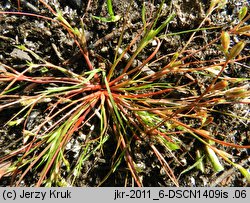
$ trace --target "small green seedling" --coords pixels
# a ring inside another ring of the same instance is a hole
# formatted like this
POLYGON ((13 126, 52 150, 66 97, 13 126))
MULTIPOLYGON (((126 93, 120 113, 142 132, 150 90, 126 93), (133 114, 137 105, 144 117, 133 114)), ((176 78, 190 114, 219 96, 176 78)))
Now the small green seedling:
POLYGON ((112 4, 112 0, 107 0, 107 8, 109 15, 108 17, 104 17, 92 16, 94 18, 104 22, 116 22, 120 20, 121 16, 117 15, 114 15, 112 4))

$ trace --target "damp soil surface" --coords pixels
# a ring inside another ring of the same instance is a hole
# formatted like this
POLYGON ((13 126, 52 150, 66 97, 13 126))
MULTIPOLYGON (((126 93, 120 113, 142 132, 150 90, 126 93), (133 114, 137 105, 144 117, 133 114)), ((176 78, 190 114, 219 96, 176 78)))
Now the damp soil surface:
MULTIPOLYGON (((67 66, 72 71, 79 73, 87 71, 87 66, 74 41, 58 23, 49 22, 45 19, 20 15, 0 15, 0 72, 5 70, 1 63, 20 71, 27 63, 31 63, 36 59, 28 53, 20 50, 15 46, 23 44, 49 62, 62 66, 67 66)), ((59 8, 72 27, 81 27, 81 19, 82 19, 91 60, 94 66, 101 66, 103 59, 112 61, 123 25, 123 21, 106 23, 95 19, 91 16, 108 16, 105 0, 89 1, 76 0, 72 1, 54 0, 49 3, 59 8)), ((199 147, 199 143, 193 138, 189 136, 183 136, 184 147, 180 150, 169 152, 159 147, 163 156, 178 179, 180 186, 248 186, 241 173, 231 166, 224 163, 225 170, 215 173, 210 163, 206 161, 205 170, 202 174, 201 170, 193 169, 182 174, 183 171, 195 163, 194 156, 194 148, 199 147)), ((214 113, 214 123, 210 127, 215 133, 228 135, 228 141, 246 145, 250 143, 250 121, 249 104, 231 104, 229 105, 222 105, 216 108, 248 119, 242 120, 228 116, 214 113)), ((197 28, 202 20, 209 6, 209 0, 174 0, 166 2, 164 10, 160 17, 159 22, 167 18, 170 12, 177 14, 167 28, 167 33, 173 33, 197 28)), ((176 186, 163 169, 158 159, 146 143, 140 142, 135 142, 130 145, 133 150, 133 157, 140 169, 140 178, 145 186, 176 186)), ((98 186, 110 171, 116 145, 111 138, 104 144, 103 152, 95 152, 83 164, 81 175, 75 182, 73 186, 98 186)), ((124 0, 112 0, 114 13, 122 16, 127 15, 128 21, 125 27, 123 44, 128 44, 138 33, 143 26, 141 16, 143 1, 147 6, 147 16, 156 11, 160 1, 124 0), (128 16, 126 13, 129 8, 128 16)), ((20 104, 0 110, 0 157, 14 149, 21 148, 23 139, 22 134, 23 129, 21 125, 15 126, 4 125, 20 108, 20 104)), ((222 10, 216 10, 206 22, 206 26, 216 26, 229 28, 231 23, 237 18, 239 10, 243 5, 249 5, 248 0, 229 0, 222 10)), ((109 176, 102 186, 135 186, 125 161, 123 160, 116 171, 109 176)), ((162 40, 162 45, 157 55, 161 56, 181 50, 191 34, 168 36, 162 40)), ((46 16, 54 17, 42 4, 34 0, 21 1, 21 12, 36 13, 46 16)), ((73 138, 67 147, 68 153, 67 160, 74 162, 80 152, 80 147, 83 140, 82 135, 86 133, 80 129, 73 138)), ((250 166, 250 151, 246 149, 239 150, 226 147, 222 149, 236 158, 233 160, 249 170, 250 166)), ((31 112, 26 127, 28 131, 43 121, 47 115, 43 113, 48 106, 40 104, 31 112)), ((190 49, 197 49, 216 36, 210 35, 209 30, 205 30, 197 33, 196 39, 190 44, 190 49)), ((250 78, 250 67, 238 66, 227 70, 228 77, 250 78)), ((20 185, 33 187, 39 176, 39 171, 30 171, 20 185)), ((20 94, 27 95, 32 94, 34 88, 38 90, 43 88, 39 85, 33 85, 20 84, 21 88, 15 90, 16 95, 20 94)), ((17 2, 8 0, 0 0, 0 11, 17 11, 17 2)), ((219 56, 215 48, 195 56, 200 59, 207 59, 219 56)), ((184 84, 188 79, 182 75, 169 76, 173 83, 177 81, 184 84)), ((7 175, 0 179, 0 186, 10 186, 12 177, 7 175)), ((143 60, 147 56, 151 54, 153 47, 142 51, 139 60, 143 60)), ((205 81, 199 81, 198 75, 190 75, 201 83, 210 82, 209 78, 202 79, 205 81)), ((151 67, 154 71, 163 64, 156 64, 151 67)), ((3 82, 0 86, 0 92, 7 86, 3 82)), ((47 76, 53 76, 53 72, 46 72, 47 76)), ((3 102, 11 102, 13 98, 9 98, 3 102)), ((181 93, 172 96, 180 97, 181 93)), ((132 47, 131 52, 137 48, 132 47)), ((66 167, 61 169, 66 171, 66 167)))

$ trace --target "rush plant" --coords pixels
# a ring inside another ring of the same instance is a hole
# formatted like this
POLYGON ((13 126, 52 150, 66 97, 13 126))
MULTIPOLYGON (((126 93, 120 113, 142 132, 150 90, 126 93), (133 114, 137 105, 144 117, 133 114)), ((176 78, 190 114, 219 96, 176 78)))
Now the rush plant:
MULTIPOLYGON (((245 8, 241 10, 238 24, 226 31, 215 29, 219 35, 205 45, 196 50, 189 51, 189 46, 193 40, 196 32, 210 28, 203 28, 204 23, 215 9, 221 6, 221 1, 213 1, 204 19, 197 29, 178 33, 162 34, 166 27, 174 18, 174 14, 170 13, 168 18, 163 21, 161 17, 164 1, 159 5, 158 9, 152 17, 147 20, 145 6, 142 12, 143 26, 134 39, 122 50, 124 30, 122 29, 118 45, 114 52, 114 58, 112 62, 106 64, 104 58, 101 63, 95 63, 89 52, 83 26, 74 27, 66 19, 58 8, 54 8, 43 0, 39 0, 51 13, 53 17, 19 11, 0 11, 1 18, 11 15, 42 19, 50 23, 56 23, 68 33, 69 37, 73 39, 85 61, 87 69, 83 69, 81 73, 73 71, 66 65, 53 64, 36 52, 24 45, 19 45, 15 47, 35 58, 32 62, 27 62, 26 66, 17 69, 12 65, 0 63, 0 79, 2 90, 0 94, 0 113, 2 117, 7 109, 17 110, 3 126, 22 126, 21 141, 16 149, 2 151, 0 159, 0 177, 7 176, 12 176, 12 184, 19 186, 30 171, 39 175, 35 186, 61 186, 72 185, 80 174, 86 160, 98 150, 105 155, 104 147, 108 140, 116 144, 113 165, 103 181, 107 179, 110 174, 118 170, 120 164, 124 159, 133 178, 138 186, 143 186, 143 182, 140 178, 140 169, 134 158, 132 144, 136 142, 148 144, 148 149, 153 152, 167 175, 175 185, 179 185, 176 172, 172 170, 170 166, 160 149, 171 152, 176 151, 183 152, 185 144, 183 139, 188 136, 194 138, 202 146, 196 149, 197 160, 188 168, 182 174, 195 167, 204 172, 203 158, 208 156, 216 172, 224 169, 221 159, 239 169, 245 178, 250 182, 250 173, 240 165, 234 162, 232 155, 226 152, 222 147, 228 147, 240 149, 250 147, 230 142, 226 139, 227 135, 219 135, 225 139, 216 138, 209 129, 209 125, 214 121, 212 114, 216 112, 248 121, 250 119, 217 110, 217 106, 236 103, 249 104, 250 91, 245 83, 250 78, 236 78, 228 77, 223 74, 228 65, 236 63, 243 65, 249 57, 244 51, 246 41, 242 40, 232 46, 231 36, 244 37, 249 36, 249 26, 245 25, 250 17, 246 15, 245 8), (189 39, 181 50, 159 57, 160 48, 165 38, 185 33, 192 33, 189 39), (73 165, 67 158, 67 144, 77 136, 81 129, 87 135, 82 143, 80 153, 73 165), (194 59, 198 53, 210 49, 216 44, 222 58, 205 60, 194 59), (33 111, 39 108, 43 109, 44 119, 31 129, 27 127, 33 111), (168 82, 168 75, 182 75, 192 80, 184 84, 179 84, 176 80, 168 82), (196 73, 199 77, 210 78, 207 84, 198 85, 197 80, 192 78, 191 73, 196 73), (145 59, 138 61, 141 55, 147 46, 154 49, 145 59), (138 48, 128 57, 128 52, 134 44, 138 48), (161 66, 155 69, 151 68, 152 64, 160 62, 161 66), (32 87, 37 87, 28 92, 20 90, 25 88, 32 87), (166 57, 171 59, 164 63, 166 57)), ((114 15, 111 2, 107 0, 110 15, 114 15)), ((127 19, 125 15, 124 22, 125 27, 127 19)))

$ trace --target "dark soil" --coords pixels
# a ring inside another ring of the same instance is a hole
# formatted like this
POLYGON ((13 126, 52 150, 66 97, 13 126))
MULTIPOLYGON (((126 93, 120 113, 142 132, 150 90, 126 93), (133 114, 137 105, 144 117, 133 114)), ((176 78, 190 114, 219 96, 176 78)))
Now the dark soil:
MULTIPOLYGON (((79 73, 86 71, 87 67, 74 42, 62 28, 54 23, 49 23, 42 19, 32 17, 12 15, 0 15, 0 72, 2 67, 1 63, 20 70, 24 67, 27 61, 31 62, 35 59, 28 54, 17 49, 16 45, 24 44, 49 62, 63 66, 67 64, 70 70, 79 73)), ((122 22, 106 23, 95 20, 90 15, 101 16, 107 16, 105 0, 92 1, 88 6, 87 1, 76 0, 72 1, 52 1, 62 10, 64 15, 73 26, 80 27, 80 17, 84 15, 83 22, 92 61, 95 66, 101 66, 98 58, 104 58, 111 61, 114 56, 114 50, 121 32, 122 22)), ((194 163, 194 149, 201 145, 190 136, 181 136, 185 144, 181 149, 171 153, 158 147, 179 180, 180 186, 248 186, 242 175, 230 165, 224 164, 225 170, 219 173, 215 173, 208 161, 204 173, 194 169, 180 176, 181 172, 186 169, 194 163)), ((214 112, 214 122, 209 126, 211 131, 218 134, 222 133, 228 136, 227 141, 250 145, 250 118, 249 105, 230 104, 218 107, 220 111, 230 112, 249 119, 244 121, 214 112)), ((209 7, 209 0, 173 0, 171 5, 170 1, 166 1, 166 10, 160 17, 162 22, 172 9, 177 15, 167 28, 169 33, 192 29, 196 28, 204 17, 206 11, 209 7)), ((141 169, 140 177, 144 186, 175 186, 165 173, 157 159, 146 143, 136 142, 132 144, 134 160, 141 169)), ((111 138, 104 146, 104 154, 96 152, 85 162, 82 171, 82 176, 77 179, 74 186, 97 186, 109 172, 113 161, 112 156, 117 147, 111 138)), ((3 125, 21 107, 17 105, 4 110, 0 109, 0 157, 12 150, 22 146, 22 126, 12 127, 3 125)), ((244 5, 249 5, 248 0, 229 0, 224 9, 216 11, 206 23, 207 25, 222 26, 228 29, 237 17, 239 9, 244 5)), ((131 6, 129 14, 129 23, 126 27, 125 37, 123 43, 127 44, 133 39, 142 25, 141 16, 142 2, 146 2, 151 9, 148 13, 155 11, 160 1, 150 1, 134 0, 131 6)), ((124 161, 119 167, 101 186, 124 186, 126 179, 128 187, 135 185, 132 179, 129 171, 124 161)), ((164 39, 158 55, 165 55, 181 49, 191 34, 178 35, 164 39)), ((245 149, 241 150, 221 147, 236 158, 233 160, 249 170, 250 166, 250 151, 245 149)), ((80 130, 68 145, 68 158, 73 164, 79 154, 82 140, 81 136, 84 130, 80 130)), ((34 110, 30 116, 27 127, 32 128, 43 121, 46 116, 43 112, 47 107, 41 104, 34 110)), ((51 13, 35 0, 31 0, 29 4, 22 3, 22 12, 40 13, 52 17, 51 13)), ((197 32, 197 38, 190 44, 190 49, 196 49, 212 39, 217 34, 210 34, 209 30, 197 32)), ((228 76, 250 78, 250 67, 238 66, 227 69, 228 76)), ((113 8, 116 14, 123 15, 130 4, 128 0, 113 0, 113 8)), ((21 184, 23 186, 33 186, 38 178, 39 172, 30 172, 21 184)), ((0 5, 0 10, 7 10, 12 11, 17 10, 17 2, 8 0, 1 0, 0 5)), ((195 56, 201 59, 206 59, 220 57, 215 48, 195 56)), ((20 91, 26 95, 32 94, 33 88, 42 89, 42 86, 27 86, 23 84, 24 88, 16 89, 16 95, 20 91)), ((175 75, 165 79, 186 83, 189 79, 182 75, 175 75)), ((0 186, 9 186, 12 178, 7 176, 0 179, 0 186)), ((208 83, 212 79, 203 77, 201 82, 199 76, 192 72, 191 76, 196 79, 202 84, 208 83)), ((140 55, 141 60, 152 52, 149 47, 140 55)), ((156 64, 151 68, 155 70, 165 64, 156 64)), ((7 86, 3 82, 0 86, 0 91, 7 86)), ((175 97, 181 97, 180 93, 176 93, 175 97)), ((11 99, 0 102, 11 102, 11 99)), ((51 71, 48 75, 54 75, 51 71)))

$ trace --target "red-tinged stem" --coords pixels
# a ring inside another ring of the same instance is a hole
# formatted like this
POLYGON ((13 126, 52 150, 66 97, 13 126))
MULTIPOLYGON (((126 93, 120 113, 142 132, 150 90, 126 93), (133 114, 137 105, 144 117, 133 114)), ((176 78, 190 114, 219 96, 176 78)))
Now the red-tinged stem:
MULTIPOLYGON (((119 56, 119 59, 122 59, 127 52, 130 48, 133 44, 134 45, 142 33, 143 32, 143 28, 130 43, 127 47, 125 51, 119 56)), ((107 76, 107 81, 110 82, 112 76, 115 68, 120 61, 121 60, 116 60, 115 62, 109 71, 108 75, 107 76)), ((127 64, 128 67, 132 64, 133 60, 131 58, 127 64)))
MULTIPOLYGON (((161 43, 159 39, 160 38, 155 37, 155 38, 157 42, 157 46, 154 51, 146 60, 142 62, 142 64, 137 67, 138 68, 135 68, 127 73, 129 75, 139 70, 149 62, 157 53, 158 52, 161 45, 161 43)), ((126 69, 124 69, 123 73, 127 72, 127 71, 129 67, 126 69)))
POLYGON ((159 135, 163 137, 169 142, 174 143, 174 142, 170 137, 165 134, 167 133, 163 133, 156 129, 152 132, 154 136, 155 135, 158 136, 159 135))
POLYGON ((126 145, 126 143, 123 136, 118 132, 115 125, 113 125, 113 129, 115 134, 117 135, 117 139, 119 139, 121 143, 121 148, 122 152, 124 149, 125 153, 125 156, 126 162, 134 179, 137 184, 138 187, 142 187, 142 185, 139 178, 135 168, 134 165, 134 164, 133 160, 129 153, 128 149, 126 145))
POLYGON ((41 18, 45 20, 53 21, 54 22, 59 22, 55 19, 53 19, 49 17, 43 16, 38 14, 30 13, 23 12, 11 11, 0 11, 0 14, 5 14, 18 15, 29 16, 34 17, 41 18))
MULTIPOLYGON (((156 49, 154 51, 146 60, 142 62, 142 64, 135 68, 134 68, 126 73, 126 72, 129 67, 123 70, 127 70, 124 73, 115 79, 113 81, 109 82, 109 86, 112 86, 113 85, 120 80, 124 78, 124 77, 129 75, 137 71, 141 70, 143 66, 144 66, 155 56, 159 49, 161 44, 159 39, 157 38, 156 37, 157 43, 158 41, 156 49)), ((130 81, 125 81, 122 85, 120 84, 116 85, 116 87, 124 86, 130 81)))
MULTIPOLYGON (((250 145, 244 146, 231 143, 228 143, 217 139, 203 133, 201 131, 191 127, 173 118, 173 116, 170 117, 158 111, 152 111, 161 117, 164 118, 164 123, 165 121, 165 119, 170 120, 176 124, 182 126, 191 131, 207 139, 209 139, 225 146, 228 146, 238 148, 250 148, 250 145)), ((153 128, 148 131, 150 132, 156 129, 162 122, 159 124, 158 124, 153 128)))
POLYGON ((26 78, 30 79, 31 83, 32 82, 40 81, 39 82, 46 80, 45 81, 51 82, 50 81, 54 83, 54 82, 59 83, 66 83, 76 85, 76 84, 80 84, 82 81, 82 80, 66 77, 28 77, 26 78), (33 79, 34 81, 31 80, 33 79))
POLYGON ((229 62, 229 60, 227 60, 224 64, 224 65, 220 71, 209 85, 206 89, 199 97, 200 98, 198 98, 193 102, 192 107, 192 108, 196 106, 200 101, 211 89, 218 79, 225 69, 227 65, 229 62))
MULTIPOLYGON (((164 75, 170 71, 171 71, 170 68, 171 68, 171 64, 170 63, 165 66, 159 71, 154 74, 144 77, 151 80, 149 81, 153 81, 156 80, 160 78, 164 75)), ((184 57, 177 61, 184 61, 188 58, 189 58, 194 55, 194 54, 199 52, 203 50, 212 44, 213 44, 221 38, 219 37, 217 37, 217 38, 213 40, 209 43, 207 44, 203 47, 184 57)))
MULTIPOLYGON (((167 140, 172 143, 174 143, 174 141, 168 136, 164 133, 163 133, 156 129, 155 129, 151 132, 150 133, 150 134, 144 131, 144 132, 140 134, 143 134, 153 136, 161 135, 163 137, 167 140)), ((142 121, 141 117, 136 114, 134 114, 135 116, 142 126, 144 126, 145 130, 146 129, 149 127, 145 124, 146 123, 142 121)), ((147 139, 148 138, 149 140, 149 137, 145 138, 147 139)))
MULTIPOLYGON (((144 133, 143 130, 140 129, 140 128, 135 121, 135 119, 130 116, 132 115, 129 115, 128 111, 124 109, 124 106, 119 103, 123 103, 121 100, 118 104, 117 102, 117 105, 124 115, 126 115, 132 125, 139 131, 141 135, 144 133)), ((134 132, 133 137, 137 140, 141 140, 141 138, 135 133, 134 132)))
POLYGON ((21 10, 20 0, 17 0, 18 6, 18 11, 22 11, 21 10))
MULTIPOLYGON (((49 118, 51 119, 55 117, 55 116, 59 114, 64 110, 68 108, 74 104, 80 101, 80 100, 84 100, 83 102, 75 107, 71 110, 65 115, 57 121, 44 132, 43 133, 41 136, 45 135, 46 133, 50 131, 54 128, 63 120, 67 117, 71 115, 73 113, 78 109, 82 107, 83 106, 88 105, 91 101, 91 99, 98 98, 100 97, 101 92, 97 92, 93 94, 92 94, 78 100, 73 102, 66 106, 51 117, 49 118), (96 94, 97 93, 99 94, 96 94)), ((38 133, 42 126, 50 120, 46 120, 41 124, 40 125, 37 131, 37 133, 38 133)))
MULTIPOLYGON (((5 12, 0 11, 0 14, 4 14, 21 15, 30 16, 40 18, 47 20, 53 21, 58 23, 60 24, 67 30, 71 37, 73 37, 75 41, 85 59, 88 66, 89 70, 93 70, 94 69, 92 64, 91 63, 89 59, 88 53, 86 49, 83 50, 80 44, 75 37, 75 36, 69 28, 63 23, 55 19, 50 18, 45 16, 40 15, 31 13, 20 12, 16 12, 4 11, 5 12)), ((48 7, 52 9, 50 9, 52 13, 56 16, 57 16, 57 14, 50 6, 48 7)), ((38 1, 40 1, 44 4, 47 5, 46 3, 41 0, 38 1)), ((95 78, 98 79, 98 75, 96 74, 95 78)))
MULTIPOLYGON (((67 143, 67 142, 72 134, 77 130, 82 121, 85 119, 88 114, 92 109, 93 108, 88 108, 84 113, 73 126, 73 128, 69 131, 67 133, 64 137, 60 145, 56 151, 47 167, 42 172, 42 174, 38 181, 36 185, 36 187, 39 187, 42 183, 42 182, 50 169, 54 162, 59 152, 65 143, 67 143)), ((89 104, 93 107, 94 107, 98 100, 97 98, 92 104, 89 104)), ((74 116, 73 114, 72 118, 72 120, 74 116)))
POLYGON ((113 94, 114 96, 118 96, 124 98, 144 98, 153 96, 161 94, 166 93, 173 91, 173 89, 163 89, 165 90, 161 90, 156 92, 153 92, 141 94, 130 95, 132 94, 128 95, 116 95, 114 92, 113 94))
POLYGON ((58 83, 68 84, 75 85, 79 84, 82 81, 72 79, 72 80, 69 78, 63 78, 43 77, 45 78, 39 77, 31 77, 23 76, 23 78, 20 78, 20 77, 15 81, 25 81, 41 84, 58 83))
MULTIPOLYGON (((58 111, 53 115, 50 117, 49 117, 52 112, 50 112, 45 121, 39 125, 37 129, 35 134, 39 134, 39 132, 42 127, 43 126, 56 116, 63 112, 64 111, 71 106, 83 100, 82 97, 81 99, 74 101, 71 103, 67 105, 58 111)), ((60 122, 65 119, 69 116, 78 108, 81 108, 79 107, 83 105, 81 104, 78 105, 71 110, 65 115, 57 121, 51 126, 43 132, 43 134, 39 136, 41 137, 46 134, 46 133, 50 131, 58 125, 59 125, 60 122)))
MULTIPOLYGON (((41 141, 37 143, 34 145, 35 140, 36 142, 35 136, 34 139, 27 145, 26 146, 23 150, 24 151, 24 155, 21 158, 17 164, 17 168, 15 170, 11 179, 11 185, 13 185, 13 183, 18 171, 18 167, 22 164, 22 162, 29 153, 29 152, 32 147, 34 148, 38 146, 42 146, 40 145, 43 144, 43 141, 41 141)), ((20 151, 19 153, 21 153, 20 151)))
POLYGON ((48 8, 50 12, 52 12, 56 17, 57 13, 53 8, 52 10, 52 6, 51 8, 47 3, 42 0, 39 0, 44 6, 48 8))
MULTIPOLYGON (((79 48, 81 52, 84 57, 89 69, 89 70, 93 70, 94 68, 89 58, 89 55, 87 49, 86 50, 86 46, 83 50, 79 42, 75 39, 75 42, 79 48)), ((67 30, 72 34, 72 37, 74 37, 74 35, 71 31, 67 30)), ((96 73, 95 78, 98 78, 98 76, 96 73)))
POLYGON ((73 127, 68 133, 70 135, 74 133, 79 127, 84 120, 91 110, 95 108, 96 103, 98 102, 100 98, 96 98, 96 99, 93 103, 92 105, 91 103, 88 109, 87 108, 84 114, 79 118, 73 127))
MULTIPOLYGON (((46 115, 46 117, 50 117, 50 116, 53 111, 57 106, 58 104, 63 103, 66 101, 66 103, 68 99, 69 100, 73 97, 80 94, 81 93, 83 92, 81 91, 72 91, 70 95, 66 97, 60 97, 60 95, 54 95, 52 96, 57 96, 59 98, 57 102, 54 105, 53 103, 53 107, 52 110, 49 106, 45 111, 45 112, 50 109, 51 109, 48 115, 46 115)), ((74 104, 76 104, 81 101, 85 99, 84 98, 80 98, 80 99, 72 101, 71 103, 70 101, 70 104, 59 110, 59 111, 56 113, 61 112, 70 106, 74 104)))
POLYGON ((25 176, 32 168, 49 149, 51 146, 51 144, 49 144, 36 158, 28 167, 22 174, 18 181, 17 181, 16 186, 17 188, 25 176))
MULTIPOLYGON (((131 95, 133 94, 128 95, 124 95, 113 93, 112 94, 113 97, 116 98, 122 98, 127 99, 136 98, 134 99, 139 98, 144 98, 153 96, 161 94, 166 93, 173 91, 173 89, 163 89, 165 90, 161 90, 156 92, 145 93, 143 94, 139 94, 131 95)), ((106 91, 104 91, 105 96, 108 96, 108 92, 106 91)))
MULTIPOLYGON (((89 116, 83 121, 85 122, 81 122, 83 123, 77 128, 79 129, 83 127, 85 124, 86 126, 86 122, 87 124, 96 114, 95 110, 91 115, 87 115, 89 116)), ((100 110, 100 105, 95 109, 98 111, 100 110)), ((97 138, 96 138, 97 140, 99 139, 97 138)), ((93 108, 92 110, 94 110, 93 108)))
POLYGON ((189 130, 205 138, 213 141, 222 145, 236 148, 240 148, 247 149, 245 148, 249 149, 250 147, 250 145, 248 145, 244 146, 235 144, 222 141, 212 137, 213 136, 206 135, 208 134, 202 133, 202 132, 187 125, 181 122, 174 119, 171 119, 173 122, 184 127, 189 130))
POLYGON ((179 186, 178 182, 172 170, 164 158, 161 154, 153 144, 150 144, 151 147, 158 158, 158 159, 163 167, 165 171, 168 175, 169 177, 178 188, 179 186))
POLYGON ((135 182, 136 182, 138 187, 142 187, 142 185, 140 181, 139 177, 136 171, 133 160, 130 154, 129 153, 127 147, 126 149, 126 144, 124 139, 121 135, 121 139, 122 147, 125 151, 125 157, 127 161, 127 164, 131 172, 133 177, 134 177, 135 182))
MULTIPOLYGON (((0 62, 1 66, 2 66, 6 69, 10 70, 14 73, 17 74, 21 74, 13 68, 7 65, 0 62)), ((9 73, 8 71, 7 73, 9 73)))
MULTIPOLYGON (((215 66, 221 66, 225 64, 225 62, 220 62, 219 59, 214 59, 216 60, 200 61, 191 62, 187 63, 178 65, 173 68, 175 69, 170 68, 170 64, 169 64, 162 68, 164 68, 164 70, 162 69, 154 74, 142 77, 140 80, 143 81, 147 80, 152 82, 171 72, 171 73, 175 73, 182 72, 180 73, 187 72, 191 72, 204 70, 215 66), (189 68, 190 65, 195 64, 207 63, 211 62, 215 62, 218 61, 218 63, 200 67, 196 68, 189 68), (183 67, 187 67, 188 68, 183 68, 183 67)), ((244 60, 250 58, 250 56, 243 56, 243 57, 236 59, 230 60, 229 63, 231 63, 244 60)), ((179 61, 182 60, 181 58, 179 61)), ((229 78, 228 79, 229 81, 229 78)))
POLYGON ((16 155, 21 153, 25 151, 25 150, 29 145, 31 143, 26 144, 28 145, 22 146, 22 147, 18 149, 13 152, 11 152, 8 154, 4 156, 1 156, 0 159, 0 163, 2 163, 7 160, 14 156, 16 156, 16 155))

